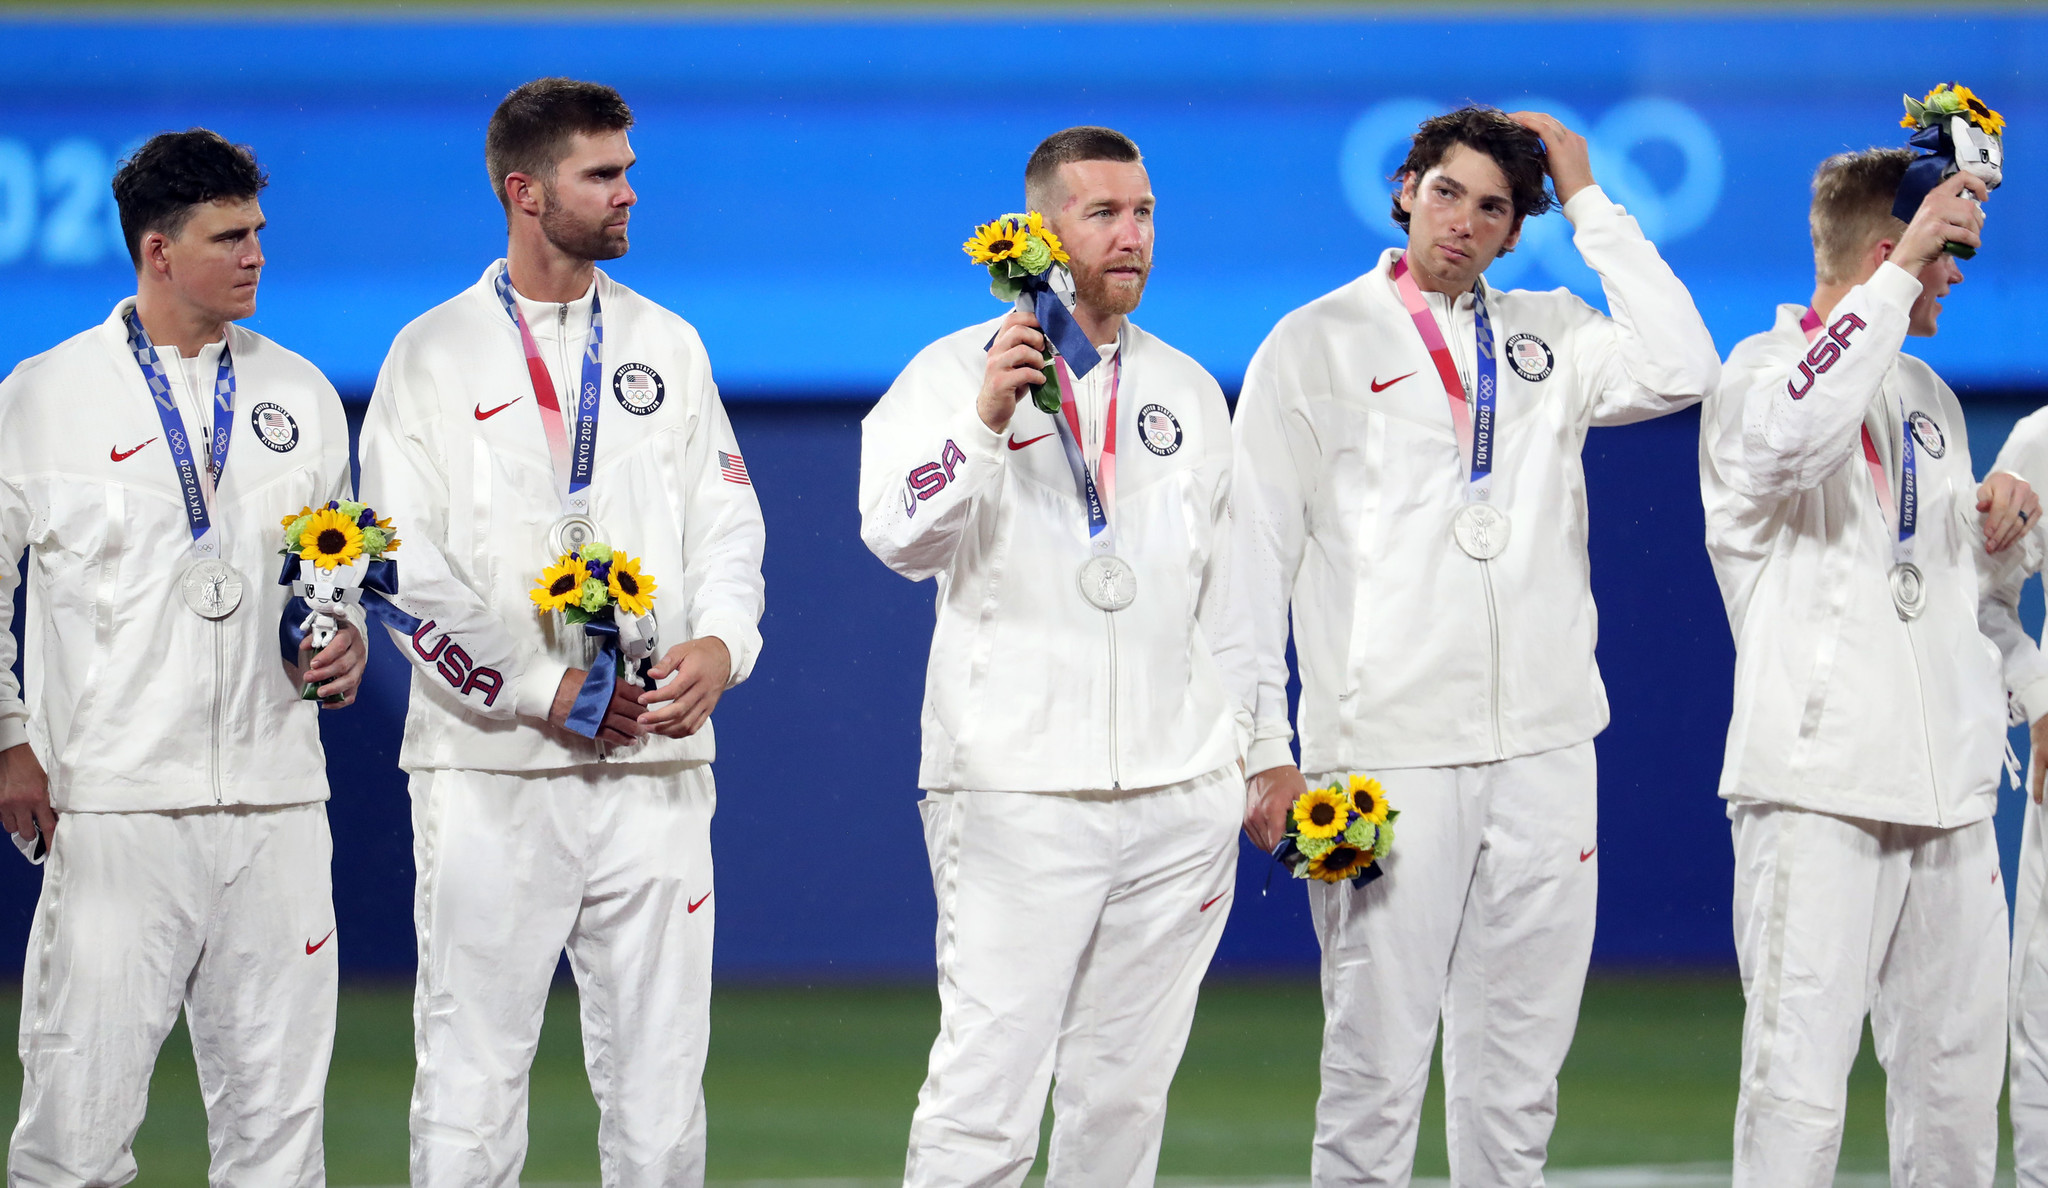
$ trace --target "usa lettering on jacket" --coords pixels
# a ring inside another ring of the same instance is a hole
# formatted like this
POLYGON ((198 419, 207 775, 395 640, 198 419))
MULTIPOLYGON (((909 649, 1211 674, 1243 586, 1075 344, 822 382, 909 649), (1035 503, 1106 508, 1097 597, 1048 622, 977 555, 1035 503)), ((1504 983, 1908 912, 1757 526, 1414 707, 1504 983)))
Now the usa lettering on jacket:
POLYGON ((1850 336, 1854 331, 1867 328, 1865 322, 1853 312, 1839 318, 1829 326, 1825 335, 1817 339, 1799 365, 1800 380, 1787 380, 1787 393, 1794 400, 1802 399, 1811 389, 1817 376, 1831 370, 1850 346, 1850 336))

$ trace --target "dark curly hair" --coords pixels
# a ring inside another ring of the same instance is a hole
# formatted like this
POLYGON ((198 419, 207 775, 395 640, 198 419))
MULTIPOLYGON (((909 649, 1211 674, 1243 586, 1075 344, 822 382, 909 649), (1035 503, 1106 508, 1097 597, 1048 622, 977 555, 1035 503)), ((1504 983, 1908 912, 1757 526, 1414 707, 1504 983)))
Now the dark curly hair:
POLYGON ((201 127, 181 132, 165 132, 152 137, 122 163, 112 179, 112 189, 131 262, 139 268, 141 237, 153 231, 175 238, 189 220, 197 206, 223 199, 240 201, 254 198, 268 185, 268 178, 247 146, 233 144, 214 132, 201 127))
POLYGON ((487 126, 485 156, 493 192, 509 212, 510 200, 505 188, 505 177, 514 172, 529 175, 550 188, 558 166, 570 151, 575 133, 594 134, 625 130, 634 124, 633 112, 616 90, 607 85, 551 76, 524 84, 510 92, 494 111, 487 126))
MULTIPOLYGON (((1492 158, 1507 179, 1514 208, 1517 229, 1526 217, 1546 213, 1558 204, 1546 187, 1547 161, 1541 138, 1496 108, 1473 104, 1423 121, 1414 137, 1407 158, 1390 179, 1405 187, 1405 180, 1411 173, 1418 179, 1442 161, 1453 145, 1463 144, 1492 158)), ((1398 189, 1391 216, 1405 233, 1411 218, 1398 202, 1398 189)))

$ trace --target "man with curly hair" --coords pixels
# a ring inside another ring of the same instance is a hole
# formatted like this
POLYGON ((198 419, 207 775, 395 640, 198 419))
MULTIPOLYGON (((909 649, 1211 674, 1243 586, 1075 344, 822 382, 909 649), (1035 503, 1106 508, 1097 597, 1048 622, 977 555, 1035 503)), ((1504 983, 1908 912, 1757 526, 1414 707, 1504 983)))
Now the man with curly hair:
POLYGON ((1452 1182, 1520 1188, 1541 1183, 1560 1067, 1570 1043, 1592 942, 1596 896, 1594 739, 1610 716, 1596 663, 1581 449, 1588 429, 1665 415, 1701 399, 1719 372, 1714 346, 1687 292, 1634 222, 1594 184, 1585 141, 1545 114, 1467 107, 1424 122, 1399 173, 1392 215, 1408 237, 1364 276, 1284 317, 1251 362, 1234 424, 1236 549, 1256 640, 1256 680, 1241 692, 1256 714, 1246 832, 1269 850, 1282 836, 1289 806, 1307 787, 1362 772, 1376 774, 1401 817, 1382 878, 1363 884, 1310 884, 1327 1011, 1312 1175, 1319 1186, 1407 1184, 1440 1014, 1452 1182), (1525 220, 1552 209, 1546 173, 1586 262, 1600 275, 1612 316, 1565 292, 1498 291, 1481 274, 1518 242, 1525 220), (1300 670, 1301 763, 1290 751, 1285 651, 1291 610, 1300 670))

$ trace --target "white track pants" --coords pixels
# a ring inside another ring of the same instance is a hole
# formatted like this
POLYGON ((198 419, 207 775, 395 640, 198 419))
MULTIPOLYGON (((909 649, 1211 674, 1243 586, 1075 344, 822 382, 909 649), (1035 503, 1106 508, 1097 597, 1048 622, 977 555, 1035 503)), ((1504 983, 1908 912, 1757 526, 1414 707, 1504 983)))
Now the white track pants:
POLYGON ((1545 753, 1465 767, 1404 769, 1377 773, 1400 816, 1383 877, 1367 885, 1310 883, 1311 909, 1321 947, 1325 1024, 1312 1172, 1316 1188, 1409 1184, 1423 1099, 1441 1013, 1451 1183, 1478 1188, 1539 1186, 1556 1110, 1556 1076, 1572 1041, 1594 933, 1597 893, 1595 753, 1589 742, 1545 753))
POLYGON ((528 1077, 551 981, 565 945, 578 986, 586 1065, 599 1111, 600 1171, 605 1188, 693 1188, 704 1180, 705 1119, 701 1083, 707 1040, 714 914, 709 828, 716 797, 709 767, 616 768, 596 765, 558 773, 527 775, 445 770, 412 776, 419 966, 415 1002, 417 1071, 411 1109, 412 1181, 415 1188, 513 1188, 527 1150, 528 1077))
POLYGON ((19 1052, 24 1074, 20 1114, 8 1157, 10 1186, 124 1185, 138 1176, 131 1144, 143 1118, 155 1056, 184 1007, 207 1115, 214 1188, 314 1188, 325 1183, 321 1107, 334 1034, 337 971, 330 875, 331 845, 324 804, 272 808, 229 807, 168 812, 66 813, 60 819, 30 934, 25 964, 19 1052))
POLYGON ((911 1128, 905 1180, 908 1188, 1011 1188, 1022 1183, 1034 1159, 1049 1081, 1056 1080, 1048 1188, 1145 1188, 1154 1182, 1169 1086, 1185 1045, 1202 981, 1228 913, 1246 785, 1233 767, 1159 790, 1110 794, 933 792, 921 803, 938 907, 937 955, 942 1021, 911 1128))
POLYGON ((1998 1139, 1996 1112, 2003 1054, 2007 960, 2006 908, 1992 821, 1945 829, 1857 820, 1770 804, 1739 804, 1732 809, 1735 868, 1734 935, 1747 999, 1734 1149, 1734 1188, 1825 1188, 1833 1182, 1843 1124, 1847 1080, 1869 1012, 1877 1056, 1887 1075, 1887 1126, 1894 1188, 1982 1188, 1992 1182, 1998 1139))
POLYGON ((2016 1185, 2020 1188, 2048 1188, 2048 909, 2048 839, 2043 833, 2042 809, 2027 798, 2016 891, 2010 994, 2011 1076, 2010 1103, 2016 1185))

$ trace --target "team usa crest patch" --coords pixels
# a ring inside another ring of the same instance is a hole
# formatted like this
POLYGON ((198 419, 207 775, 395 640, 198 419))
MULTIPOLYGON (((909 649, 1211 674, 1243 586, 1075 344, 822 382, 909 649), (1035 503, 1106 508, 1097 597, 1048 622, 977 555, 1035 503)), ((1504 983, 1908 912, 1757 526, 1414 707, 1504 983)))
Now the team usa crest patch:
POLYGON ((294 449, 299 440, 299 429, 295 420, 287 410, 273 403, 257 404, 250 412, 251 424, 259 439, 271 450, 282 453, 294 449))
POLYGON ((1538 382, 1547 378, 1554 370, 1554 356, 1547 343, 1532 334, 1518 333, 1507 340, 1504 348, 1507 361, 1516 374, 1525 381, 1538 382))
POLYGON ((661 377, 651 367, 636 363, 623 364, 614 374, 613 387, 615 397, 623 408, 637 415, 649 415, 659 408, 665 397, 665 386, 661 377))
POLYGON ((1171 412, 1163 406, 1155 403, 1145 405, 1138 414, 1137 425, 1142 440, 1147 448, 1156 455, 1167 456, 1176 452, 1183 442, 1183 432, 1179 422, 1171 412))
POLYGON ((1940 459, 1945 455, 1945 437, 1936 422, 1924 412, 1914 410, 1907 417, 1915 443, 1930 457, 1940 459))

